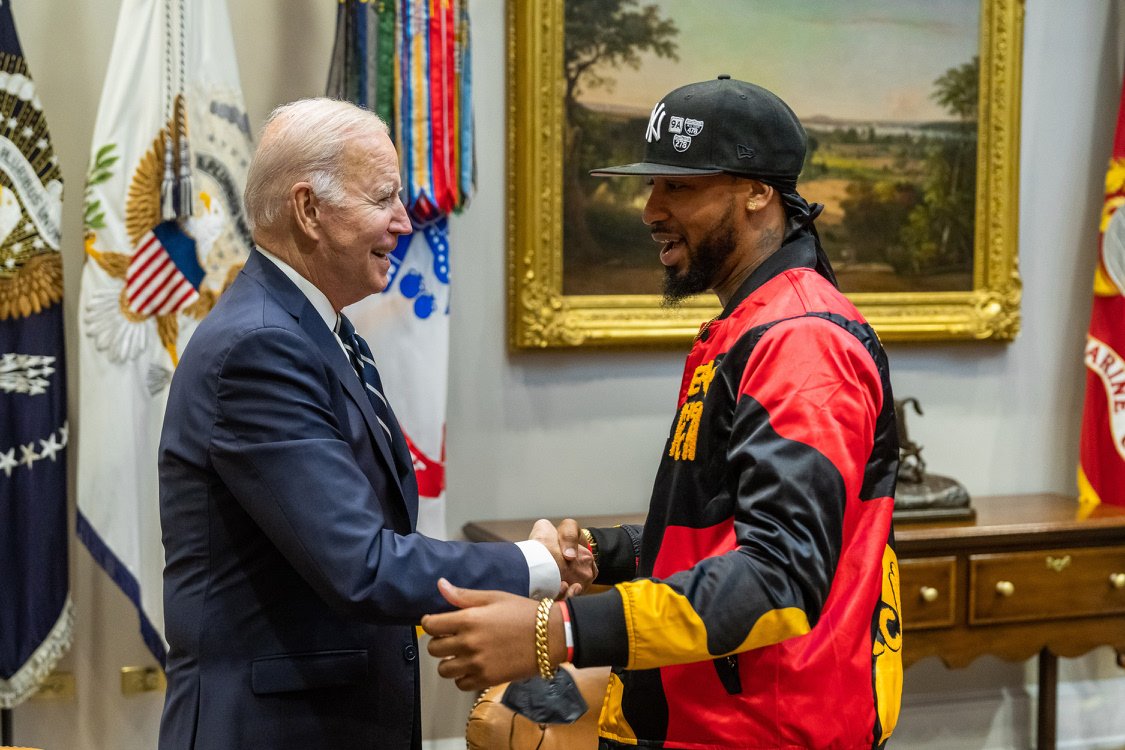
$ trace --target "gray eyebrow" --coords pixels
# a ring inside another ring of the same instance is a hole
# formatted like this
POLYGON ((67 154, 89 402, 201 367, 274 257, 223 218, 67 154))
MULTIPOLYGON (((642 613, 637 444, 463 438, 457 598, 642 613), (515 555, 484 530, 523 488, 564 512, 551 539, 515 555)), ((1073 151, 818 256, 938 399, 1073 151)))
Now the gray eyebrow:
POLYGON ((399 185, 397 186, 393 183, 386 183, 379 187, 375 192, 375 197, 380 199, 392 197, 397 194, 401 194, 403 190, 403 186, 399 185))

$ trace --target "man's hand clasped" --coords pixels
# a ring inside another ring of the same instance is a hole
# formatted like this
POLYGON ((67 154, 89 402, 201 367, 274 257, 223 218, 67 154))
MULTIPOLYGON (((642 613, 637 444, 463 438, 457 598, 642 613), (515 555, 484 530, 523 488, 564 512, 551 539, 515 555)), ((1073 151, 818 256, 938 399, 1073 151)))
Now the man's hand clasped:
POLYGON ((559 568, 562 581, 558 598, 561 599, 580 594, 597 576, 596 560, 582 539, 578 523, 573 519, 566 519, 556 527, 547 519, 539 519, 533 526, 529 539, 539 541, 548 549, 559 568))
MULTIPOLYGON (((458 609, 447 613, 426 615, 421 622, 422 627, 432 638, 428 646, 429 653, 441 660, 438 670, 440 676, 454 680, 458 688, 465 691, 476 691, 508 681, 526 678, 538 674, 535 633, 537 602, 533 599, 503 592, 466 589, 455 586, 443 578, 438 583, 439 590, 445 599, 458 609)), ((556 528, 549 520, 541 519, 534 524, 529 538, 543 543, 559 566, 562 581, 558 601, 580 593, 598 576, 595 556, 583 541, 580 528, 574 519, 566 519, 556 528)), ((567 661, 567 648, 560 603, 551 608, 548 627, 547 646, 552 666, 567 661)))

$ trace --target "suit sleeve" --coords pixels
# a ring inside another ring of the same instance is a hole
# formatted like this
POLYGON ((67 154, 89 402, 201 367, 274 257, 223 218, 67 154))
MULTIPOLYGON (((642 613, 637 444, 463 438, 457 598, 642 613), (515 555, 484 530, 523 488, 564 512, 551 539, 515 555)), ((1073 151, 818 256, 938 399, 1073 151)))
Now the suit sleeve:
POLYGON ((371 481, 363 474, 332 405, 332 387, 338 382, 312 341, 283 328, 261 328, 234 342, 218 370, 217 416, 210 442, 211 461, 222 482, 286 559, 326 602, 348 615, 376 622, 415 623, 423 614, 451 609, 436 589, 437 578, 443 576, 461 587, 497 589, 527 596, 529 583, 526 559, 515 545, 438 541, 416 533, 401 535, 393 531, 371 481))
POLYGON ((726 456, 728 479, 735 484, 734 523, 735 548, 725 554, 709 557, 662 580, 642 579, 618 584, 613 591, 573 600, 570 605, 578 642, 576 665, 612 664, 638 670, 706 660, 769 645, 807 633, 815 625, 832 584, 842 544, 845 503, 858 497, 883 396, 877 365, 859 340, 838 325, 819 318, 805 317, 779 323, 769 330, 752 350, 741 379, 726 456))

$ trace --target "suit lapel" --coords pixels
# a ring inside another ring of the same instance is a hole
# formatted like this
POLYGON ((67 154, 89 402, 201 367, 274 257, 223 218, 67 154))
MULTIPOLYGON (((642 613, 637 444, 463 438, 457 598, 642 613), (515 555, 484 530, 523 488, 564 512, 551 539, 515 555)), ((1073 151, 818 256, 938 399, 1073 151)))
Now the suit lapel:
MULTIPOLYGON (((398 433, 401 437, 403 443, 401 449, 405 454, 405 460, 413 465, 413 456, 407 442, 405 432, 401 429, 401 425, 388 401, 386 405, 387 411, 391 421, 396 427, 398 433)), ((410 529, 417 529, 418 503, 412 503, 408 502, 406 505, 410 522, 410 529)), ((417 496, 417 489, 414 485, 411 490, 413 496, 417 496)), ((416 481, 416 477, 410 476, 409 481, 416 481)), ((392 444, 391 451, 396 450, 392 444)), ((404 490, 403 497, 407 496, 404 490)), ((397 462, 393 465, 397 466, 397 462)))
POLYGON ((318 347, 330 367, 361 412, 368 430, 404 503, 410 516, 410 503, 405 502, 405 494, 401 485, 389 440, 379 423, 363 385, 348 359, 335 335, 325 324, 323 319, 304 295, 273 263, 257 252, 252 252, 245 267, 245 271, 259 280, 297 321, 302 329, 318 347))

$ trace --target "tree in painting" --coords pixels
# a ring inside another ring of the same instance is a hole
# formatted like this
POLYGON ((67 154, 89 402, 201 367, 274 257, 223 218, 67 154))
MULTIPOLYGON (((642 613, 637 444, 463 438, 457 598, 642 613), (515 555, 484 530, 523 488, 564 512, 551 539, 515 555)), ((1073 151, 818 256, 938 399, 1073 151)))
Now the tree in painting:
POLYGON ((934 143, 928 155, 922 202, 912 210, 907 227, 903 231, 904 244, 910 251, 910 267, 902 270, 917 272, 946 269, 971 268, 973 259, 978 103, 979 58, 974 57, 971 62, 949 70, 935 82, 934 99, 959 119, 958 136, 934 143))
POLYGON ((880 134, 874 126, 865 133, 853 127, 818 133, 818 153, 804 179, 847 180, 839 205, 843 214, 838 226, 829 226, 825 232, 826 246, 838 264, 844 291, 883 291, 971 289, 972 280, 977 142, 979 57, 948 70, 935 80, 931 96, 954 120, 919 124, 902 132, 880 134))
MULTIPOLYGON (((573 284, 586 282, 591 260, 602 266, 617 247, 642 252, 652 248, 633 204, 641 181, 629 180, 599 180, 588 176, 587 170, 595 166, 638 159, 645 119, 634 114, 592 110, 578 101, 582 93, 595 89, 612 91, 617 83, 612 73, 621 67, 639 68, 643 53, 678 60, 675 38, 679 31, 672 21, 661 17, 655 4, 642 6, 635 0, 566 0, 565 9, 564 65, 566 122, 564 172, 564 242, 566 246, 564 272, 569 268, 575 275, 568 274, 563 286, 580 293, 573 284)), ((651 265, 651 256, 644 259, 651 265)))

